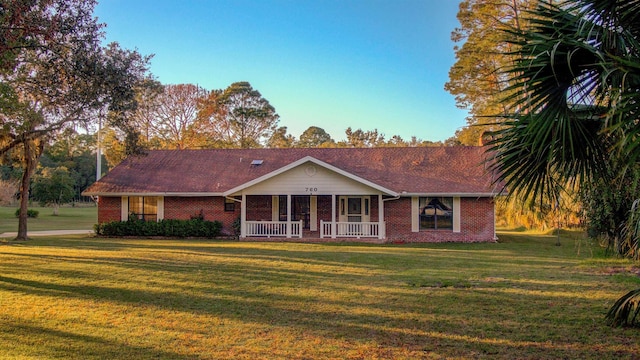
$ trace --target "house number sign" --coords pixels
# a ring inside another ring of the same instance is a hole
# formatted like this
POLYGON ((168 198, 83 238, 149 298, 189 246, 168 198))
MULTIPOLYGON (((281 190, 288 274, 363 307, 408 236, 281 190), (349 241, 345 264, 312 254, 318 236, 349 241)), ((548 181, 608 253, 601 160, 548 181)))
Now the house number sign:
POLYGON ((305 192, 310 193, 316 193, 318 192, 318 188, 316 187, 305 187, 305 192))

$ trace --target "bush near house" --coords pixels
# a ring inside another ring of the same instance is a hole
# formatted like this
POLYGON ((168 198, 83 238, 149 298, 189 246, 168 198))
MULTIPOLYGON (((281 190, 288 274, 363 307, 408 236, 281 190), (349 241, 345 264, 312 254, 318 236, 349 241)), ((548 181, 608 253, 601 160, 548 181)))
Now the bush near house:
POLYGON ((214 238, 220 236, 222 227, 222 223, 218 221, 210 221, 199 219, 182 220, 164 219, 158 222, 152 221, 146 221, 134 219, 126 221, 116 221, 93 225, 97 235, 102 236, 158 236, 182 238, 190 237, 207 238, 214 238))

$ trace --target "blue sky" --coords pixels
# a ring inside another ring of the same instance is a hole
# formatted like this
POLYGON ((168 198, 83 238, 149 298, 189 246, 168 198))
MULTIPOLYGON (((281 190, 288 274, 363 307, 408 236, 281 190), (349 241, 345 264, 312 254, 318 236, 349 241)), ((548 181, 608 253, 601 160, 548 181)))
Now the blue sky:
POLYGON ((142 0, 102 0, 94 10, 99 21, 107 24, 106 41, 118 41, 125 48, 136 49, 144 55, 155 54, 151 64, 151 71, 162 84, 194 83, 208 89, 223 89, 236 81, 248 81, 273 105, 280 116, 280 125, 297 138, 309 125, 324 128, 335 140, 343 140, 345 128, 369 130, 377 129, 388 137, 399 135, 408 140, 413 136, 426 140, 437 141, 452 137, 456 129, 464 126, 467 112, 456 108, 454 98, 442 88, 448 79, 448 72, 455 59, 450 33, 458 24, 456 17, 459 1, 452 0, 142 0))

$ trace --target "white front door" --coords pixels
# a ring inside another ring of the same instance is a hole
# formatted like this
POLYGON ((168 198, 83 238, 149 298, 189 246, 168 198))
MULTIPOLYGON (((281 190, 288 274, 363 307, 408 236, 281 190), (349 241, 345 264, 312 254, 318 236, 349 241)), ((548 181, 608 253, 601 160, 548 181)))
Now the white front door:
POLYGON ((370 196, 339 196, 339 222, 370 222, 370 196))

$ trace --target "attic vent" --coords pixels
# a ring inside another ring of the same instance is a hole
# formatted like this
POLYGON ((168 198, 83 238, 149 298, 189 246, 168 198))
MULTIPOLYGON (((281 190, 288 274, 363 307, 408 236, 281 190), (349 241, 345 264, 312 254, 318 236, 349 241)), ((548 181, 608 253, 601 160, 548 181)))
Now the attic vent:
POLYGON ((259 166, 263 164, 264 160, 258 159, 254 159, 253 161, 252 159, 251 166, 259 166))

